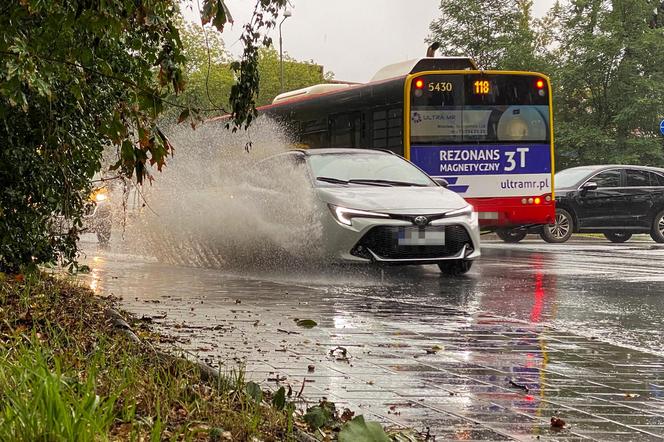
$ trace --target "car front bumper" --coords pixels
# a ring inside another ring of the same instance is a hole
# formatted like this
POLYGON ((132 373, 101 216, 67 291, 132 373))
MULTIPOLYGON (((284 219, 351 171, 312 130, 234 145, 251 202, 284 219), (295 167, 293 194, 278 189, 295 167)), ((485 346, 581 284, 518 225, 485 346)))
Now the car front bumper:
POLYGON ((477 214, 458 216, 433 220, 424 228, 445 228, 446 244, 438 247, 418 246, 408 248, 397 245, 395 233, 400 228, 414 228, 411 222, 399 219, 361 218, 357 217, 352 219, 352 225, 348 226, 340 223, 330 214, 323 217, 323 246, 326 256, 335 262, 346 263, 409 264, 432 264, 448 260, 474 260, 480 256, 480 237, 477 214), (376 232, 380 232, 383 246, 372 249, 372 244, 377 244, 375 238, 376 232))

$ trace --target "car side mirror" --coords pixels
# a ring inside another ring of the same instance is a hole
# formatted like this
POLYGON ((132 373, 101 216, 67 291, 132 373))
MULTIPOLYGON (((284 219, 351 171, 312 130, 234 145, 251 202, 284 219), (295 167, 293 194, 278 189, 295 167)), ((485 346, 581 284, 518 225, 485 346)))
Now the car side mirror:
POLYGON ((580 191, 584 194, 588 192, 588 191, 592 191, 597 190, 598 186, 596 182, 590 181, 582 185, 580 191))
POLYGON ((443 178, 433 178, 434 182, 435 182, 440 186, 446 188, 449 186, 449 182, 443 178))

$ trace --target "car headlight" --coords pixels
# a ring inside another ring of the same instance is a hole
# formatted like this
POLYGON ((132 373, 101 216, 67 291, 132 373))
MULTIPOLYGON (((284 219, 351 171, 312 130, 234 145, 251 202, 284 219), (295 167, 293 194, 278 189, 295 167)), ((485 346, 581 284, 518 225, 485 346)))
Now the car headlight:
POLYGON ((367 218, 389 218, 389 215, 380 213, 366 211, 355 209, 346 208, 329 204, 329 207, 333 215, 337 221, 343 224, 351 226, 352 222, 352 218, 356 217, 367 218))
POLYGON ((467 216, 472 214, 475 208, 471 205, 467 205, 466 207, 448 212, 445 213, 445 217, 467 216))
POLYGON ((90 199, 93 201, 98 203, 104 201, 108 199, 108 189, 104 187, 97 189, 91 194, 90 199))

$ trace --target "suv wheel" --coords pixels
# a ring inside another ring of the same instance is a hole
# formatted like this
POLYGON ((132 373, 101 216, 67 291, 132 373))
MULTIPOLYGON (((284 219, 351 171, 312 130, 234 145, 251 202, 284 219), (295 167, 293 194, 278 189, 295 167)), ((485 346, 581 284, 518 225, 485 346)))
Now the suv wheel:
POLYGON ((554 223, 542 227, 540 235, 543 240, 550 243, 564 243, 572 236, 574 224, 573 223, 573 219, 570 213, 564 209, 556 209, 555 218, 554 223))
POLYGON ((614 243, 623 243, 627 241, 632 237, 632 233, 624 232, 605 232, 604 235, 608 240, 614 243))
POLYGON ((505 242, 508 243, 518 243, 527 236, 527 231, 524 229, 498 229, 496 232, 497 236, 505 242))
POLYGON ((452 276, 456 276, 461 275, 467 273, 471 269, 473 262, 472 260, 454 260, 450 261, 439 262, 438 265, 441 271, 445 275, 452 276))
POLYGON ((651 236, 653 240, 659 243, 664 243, 664 209, 655 216, 651 230, 651 236))

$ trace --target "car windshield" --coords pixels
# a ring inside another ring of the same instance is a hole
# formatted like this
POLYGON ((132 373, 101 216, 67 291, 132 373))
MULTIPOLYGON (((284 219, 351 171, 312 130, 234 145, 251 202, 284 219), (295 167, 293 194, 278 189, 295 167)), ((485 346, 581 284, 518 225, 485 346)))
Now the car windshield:
POLYGON ((316 186, 352 185, 357 186, 361 185, 386 186, 435 186, 434 182, 425 174, 410 163, 395 155, 371 153, 354 153, 350 154, 331 154, 309 155, 308 160, 316 180, 316 186))
POLYGON ((596 170, 592 168, 572 168, 570 169, 563 170, 555 174, 555 186, 561 188, 567 188, 574 187, 587 177, 591 173, 596 170))

